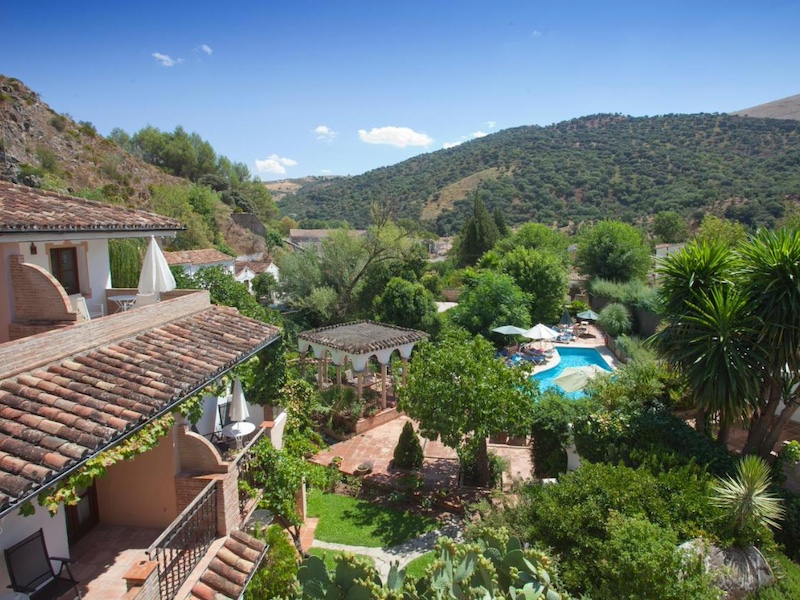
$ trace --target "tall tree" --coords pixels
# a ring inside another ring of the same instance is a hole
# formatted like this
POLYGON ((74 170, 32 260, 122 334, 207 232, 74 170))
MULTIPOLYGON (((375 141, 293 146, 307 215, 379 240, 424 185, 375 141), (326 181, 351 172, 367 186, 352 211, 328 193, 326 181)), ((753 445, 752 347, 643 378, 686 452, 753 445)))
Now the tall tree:
POLYGON ((512 277, 521 290, 528 295, 528 307, 532 322, 553 323, 557 322, 563 310, 568 290, 568 274, 566 268, 557 255, 549 252, 518 247, 504 255, 500 261, 499 269, 512 277))
POLYGON ((395 277, 390 280, 381 295, 375 298, 374 305, 377 320, 408 328, 419 329, 432 333, 438 328, 437 307, 431 294, 421 283, 413 283, 405 279, 395 277))
POLYGON ((576 265, 583 274, 591 278, 599 278, 622 282, 645 278, 649 272, 652 264, 651 252, 641 231, 626 223, 609 220, 605 220, 579 233, 576 265))
POLYGON ((503 362, 494 358, 495 348, 481 336, 469 337, 465 332, 451 331, 437 344, 423 343, 416 349, 409 370, 407 386, 401 389, 400 408, 420 423, 420 434, 429 439, 440 437, 443 443, 452 448, 461 448, 468 438, 475 444, 479 483, 484 486, 490 479, 488 453, 486 439, 491 434, 507 431, 515 435, 526 434, 530 427, 530 419, 537 397, 535 386, 521 370, 508 368, 503 362))
POLYGON ((513 278, 508 275, 488 270, 477 272, 469 272, 465 275, 464 284, 457 306, 446 313, 453 324, 463 328, 474 335, 480 335, 500 342, 502 338, 490 332, 493 328, 505 325, 512 325, 525 328, 529 327, 531 323, 528 307, 528 297, 514 282, 513 278))
POLYGON ((461 266, 467 266, 474 265, 483 254, 494 246, 500 236, 497 226, 489 214, 484 203, 476 191, 473 198, 473 212, 465 224, 459 236, 458 253, 458 261, 461 266))
POLYGON ((689 237, 689 230, 686 222, 681 215, 674 211, 662 211, 655 215, 653 221, 653 234, 660 242, 669 243, 683 242, 689 237))

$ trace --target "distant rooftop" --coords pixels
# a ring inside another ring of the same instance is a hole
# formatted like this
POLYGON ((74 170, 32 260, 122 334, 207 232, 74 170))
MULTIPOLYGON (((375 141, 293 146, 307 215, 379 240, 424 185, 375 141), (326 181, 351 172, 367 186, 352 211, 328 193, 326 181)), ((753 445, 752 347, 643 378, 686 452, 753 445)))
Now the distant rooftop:
POLYGON ((0 181, 0 233, 35 233, 122 232, 131 231, 154 232, 159 231, 172 232, 185 229, 177 220, 152 213, 84 199, 0 181))
POLYGON ((235 257, 226 254, 213 248, 207 249, 189 250, 164 252, 164 255, 169 265, 206 265, 234 261, 235 257))

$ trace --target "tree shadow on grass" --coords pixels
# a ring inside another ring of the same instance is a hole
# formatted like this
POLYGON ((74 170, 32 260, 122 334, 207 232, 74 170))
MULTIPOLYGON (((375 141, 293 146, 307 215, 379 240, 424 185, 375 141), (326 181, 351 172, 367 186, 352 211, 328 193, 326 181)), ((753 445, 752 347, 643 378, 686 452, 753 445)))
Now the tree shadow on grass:
POLYGON ((342 517, 355 527, 367 531, 374 536, 380 539, 383 547, 398 545, 424 534, 436 527, 435 522, 429 518, 413 513, 389 509, 360 499, 353 508, 345 509, 342 513, 342 517))

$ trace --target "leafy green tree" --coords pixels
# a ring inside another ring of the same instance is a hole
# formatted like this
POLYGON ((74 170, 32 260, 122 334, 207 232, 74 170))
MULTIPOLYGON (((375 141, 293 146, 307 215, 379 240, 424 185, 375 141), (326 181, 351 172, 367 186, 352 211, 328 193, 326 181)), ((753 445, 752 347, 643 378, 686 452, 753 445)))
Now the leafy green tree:
POLYGON ((277 323, 279 318, 277 314, 261 305, 248 290, 245 284, 236 281, 233 275, 219 266, 201 268, 194 276, 186 275, 182 269, 173 270, 173 273, 179 272, 176 281, 182 289, 202 289, 210 291, 210 299, 212 303, 237 308, 243 315, 269 323, 277 323))
POLYGON ((568 290, 568 272, 556 254, 545 251, 534 250, 523 247, 518 247, 504 254, 499 263, 499 270, 511 276, 519 288, 528 295, 528 308, 532 322, 553 323, 557 322, 563 310, 568 290))
POLYGON ((499 207, 495 207, 493 214, 493 219, 498 231, 499 236, 502 237, 506 236, 511 232, 508 226, 503 212, 499 207))
POLYGON ((576 256, 576 265, 581 273, 591 278, 600 278, 623 282, 635 279, 644 279, 649 272, 652 262, 650 249, 640 231, 629 224, 610 220, 605 220, 581 232, 578 238, 578 246, 576 256))
POLYGON ((570 260, 568 249, 569 239, 563 232, 540 223, 529 222, 521 225, 514 234, 499 241, 491 253, 498 253, 497 260, 506 253, 518 247, 522 247, 532 250, 545 251, 557 255, 566 267, 570 260))
POLYGON ((207 248, 212 246, 214 235, 206 219, 196 211, 192 203, 192 192, 190 186, 153 186, 151 190, 152 196, 151 204, 155 212, 176 219, 186 226, 186 230, 178 233, 173 244, 176 249, 207 248))
POLYGON ((421 283, 414 283, 398 277, 390 279, 383 293, 374 299, 374 307, 377 320, 408 328, 419 329, 433 333, 433 330, 438 330, 438 315, 435 302, 429 291, 421 283))
POLYGON ((273 294, 279 290, 279 284, 271 273, 260 273, 254 277, 251 283, 253 292, 258 299, 271 299, 273 294))
POLYGON ((699 241, 704 241, 708 243, 719 243, 732 248, 747 240, 747 231, 744 226, 740 223, 716 216, 711 214, 706 214, 702 221, 695 237, 699 241))
POLYGON ((770 482, 770 465, 759 456, 743 456, 737 464, 734 476, 719 479, 713 486, 715 504, 727 512, 735 543, 738 547, 748 547, 761 540, 772 538, 768 528, 780 528, 780 522, 784 515, 781 499, 769 490, 770 482))
POLYGON ((303 251, 282 254, 275 258, 282 274, 281 281, 282 291, 287 294, 291 305, 305 312, 314 323, 319 325, 334 322, 341 322, 356 315, 359 307, 359 292, 372 270, 385 263, 401 264, 407 256, 416 252, 417 248, 404 230, 389 222, 384 222, 372 227, 362 236, 353 235, 350 230, 336 230, 323 241, 319 252, 303 251))
POLYGON ((458 305, 446 313, 452 323, 475 335, 480 335, 500 341, 496 334, 491 333, 491 329, 505 325, 512 325, 523 328, 530 327, 531 323, 528 307, 528 297, 515 283, 509 275, 487 270, 465 275, 464 286, 460 295, 458 305))
POLYGON ((484 486, 490 479, 490 470, 486 439, 491 434, 507 431, 514 435, 527 434, 530 425, 529 416, 536 402, 536 388, 526 375, 517 369, 510 369, 502 362, 494 358, 495 348, 480 335, 470 339, 464 332, 448 333, 438 344, 423 343, 418 346, 411 361, 406 387, 401 389, 400 408, 419 423, 421 435, 429 439, 440 437, 443 443, 452 448, 461 448, 468 436, 476 449, 477 472, 479 484, 484 486))
POLYGON ((497 226, 489 214, 480 196, 476 193, 473 199, 473 212, 465 224, 459 236, 458 247, 458 258, 459 266, 467 266, 474 265, 486 251, 490 250, 495 244, 500 236, 497 226))
POLYGON ((689 230, 686 222, 681 215, 674 211, 663 211, 656 214, 653 219, 653 235, 659 240, 664 243, 673 243, 685 241, 689 235, 689 230))
POLYGON ((292 456, 285 452, 276 449, 269 438, 265 436, 251 448, 253 462, 251 472, 253 488, 249 490, 252 494, 259 490, 263 493, 258 507, 271 511, 277 522, 290 533, 298 550, 302 552, 300 541, 300 528, 303 521, 297 509, 296 496, 301 487, 308 468, 303 458, 292 456))

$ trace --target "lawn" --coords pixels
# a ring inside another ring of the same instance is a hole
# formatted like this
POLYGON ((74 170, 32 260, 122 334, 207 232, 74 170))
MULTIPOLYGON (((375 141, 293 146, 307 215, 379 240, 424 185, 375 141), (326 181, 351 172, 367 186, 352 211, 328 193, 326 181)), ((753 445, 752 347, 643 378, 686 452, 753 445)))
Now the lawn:
MULTIPOLYGON (((343 551, 312 547, 308 550, 309 554, 316 556, 322 559, 328 571, 335 572, 337 563, 335 559, 339 555, 343 554, 343 551)), ((365 559, 374 565, 374 559, 371 557, 363 555, 356 555, 365 559)))
POLYGON ((400 544, 438 528, 434 519, 406 511, 387 508, 373 503, 348 496, 324 493, 318 490, 312 490, 308 497, 308 517, 320 518, 314 536, 321 541, 368 547, 388 547, 400 544))
POLYGON ((405 575, 407 580, 412 578, 417 579, 424 575, 427 567, 435 561, 438 555, 436 551, 431 551, 409 562, 405 567, 406 571, 405 575))

